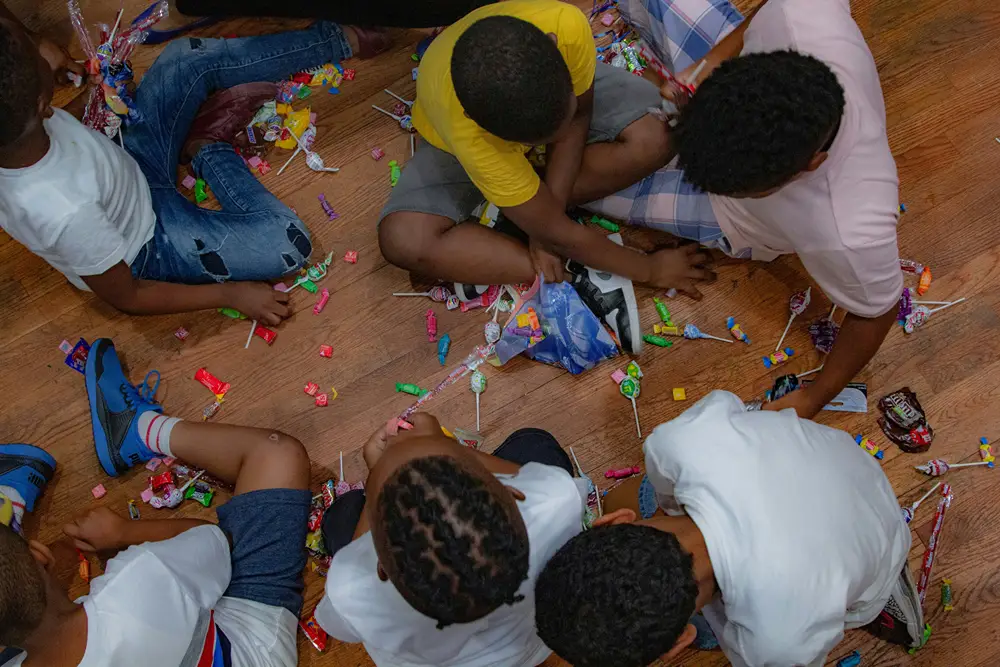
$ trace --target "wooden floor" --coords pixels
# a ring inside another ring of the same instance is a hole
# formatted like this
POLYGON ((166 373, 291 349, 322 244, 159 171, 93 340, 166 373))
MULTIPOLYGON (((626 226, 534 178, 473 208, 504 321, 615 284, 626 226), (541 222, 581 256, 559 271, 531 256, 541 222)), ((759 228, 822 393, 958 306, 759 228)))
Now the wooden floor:
MULTIPOLYGON (((0 235, 0 439, 40 444, 59 460, 59 471, 27 526, 30 534, 49 543, 58 539, 65 519, 103 503, 124 514, 126 498, 139 496, 145 470, 112 481, 104 476, 94 456, 82 377, 65 366, 57 346, 64 339, 113 337, 135 381, 155 367, 163 376, 159 397, 170 414, 196 420, 212 396, 191 377, 202 366, 233 385, 219 420, 282 429, 301 439, 310 450, 316 486, 332 475, 343 450, 347 477, 356 481, 366 474, 359 447, 375 427, 410 403, 392 389, 397 380, 431 386, 443 372, 424 334, 425 299, 393 300, 388 294, 408 287, 407 275, 381 259, 375 238, 375 218, 389 193, 387 159, 407 160, 408 137, 369 107, 387 100, 382 88, 412 94, 410 52, 420 35, 399 31, 394 50, 374 60, 350 63, 358 73, 339 96, 313 95, 319 133, 317 148, 328 164, 343 167, 336 176, 310 173, 301 159, 280 178, 274 171, 262 180, 309 223, 318 255, 358 250, 357 265, 335 261, 326 284, 333 296, 323 315, 312 315, 313 297, 299 290, 294 298, 296 315, 280 327, 272 348, 256 338, 249 351, 242 348, 249 327, 211 312, 131 319, 69 286, 63 277, 5 235, 0 235), (336 387, 340 397, 325 409, 316 408, 300 389, 307 380, 336 387), (342 217, 329 223, 315 197, 323 192, 342 217), (335 346, 332 360, 320 359, 316 351, 322 342, 335 346), (89 489, 104 482, 109 495, 94 502, 89 489), (171 335, 181 325, 191 332, 185 343, 171 335), (377 145, 388 157, 377 163, 368 154, 377 145)), ((905 212, 899 228, 901 254, 932 266, 935 278, 929 299, 969 296, 969 302, 939 315, 912 337, 895 328, 874 360, 857 379, 867 382, 873 400, 904 385, 916 390, 938 435, 931 454, 953 462, 973 458, 980 435, 995 440, 1000 434, 1000 217, 996 175, 1000 168, 1000 67, 1000 9, 990 0, 862 0, 853 10, 876 58, 885 92, 890 143, 898 165, 905 212)), ((645 429, 672 418, 711 389, 728 389, 747 399, 761 394, 773 381, 759 361, 786 324, 788 295, 810 284, 798 260, 787 256, 771 264, 725 265, 701 304, 680 299, 670 305, 676 319, 721 334, 726 315, 735 315, 755 342, 751 347, 685 340, 670 350, 647 347, 640 359, 647 374, 638 408, 645 429), (671 401, 672 387, 686 388, 688 402, 671 401)), ((926 608, 934 638, 916 657, 852 631, 830 661, 859 648, 866 666, 907 665, 965 667, 996 665, 1000 595, 1000 473, 973 468, 951 474, 956 498, 947 520, 926 608), (956 610, 944 614, 938 602, 938 583, 943 575, 953 580, 956 610)), ((577 377, 518 358, 501 370, 489 370, 489 389, 482 395, 483 433, 493 447, 515 428, 534 425, 552 431, 564 446, 573 446, 586 470, 597 480, 608 468, 642 463, 629 405, 607 376, 622 360, 577 377)), ((902 502, 911 502, 929 483, 911 467, 926 460, 890 447, 883 465, 902 502)), ((436 309, 440 331, 451 334, 454 361, 480 341, 484 316, 436 309)), ((32 27, 68 35, 63 2, 15 0, 7 4, 32 27)), ((300 665, 345 667, 372 664, 361 647, 334 643, 322 657, 302 640, 300 665)), ((463 386, 431 405, 444 424, 474 427, 474 396, 463 386)), ((813 306, 792 329, 787 343, 800 351, 810 350, 805 323, 830 309, 829 302, 814 289, 813 306)), ((818 420, 850 431, 877 434, 876 416, 823 413, 818 420)), ((203 33, 248 35, 302 24, 235 20, 203 33)), ((911 564, 916 570, 933 511, 923 507, 916 518, 911 564)), ((111 21, 117 2, 94 0, 84 5, 89 21, 111 21)), ((685 653, 678 665, 726 665, 721 653, 685 653)), ((656 320, 649 289, 638 289, 646 329, 656 320)), ((800 372, 816 365, 816 352, 808 351, 783 370, 800 372)), ((307 610, 321 597, 323 581, 309 574, 307 610)), ((145 46, 134 59, 139 71, 150 64, 159 49, 145 46)), ((144 1, 128 0, 126 17, 138 12, 144 1)))

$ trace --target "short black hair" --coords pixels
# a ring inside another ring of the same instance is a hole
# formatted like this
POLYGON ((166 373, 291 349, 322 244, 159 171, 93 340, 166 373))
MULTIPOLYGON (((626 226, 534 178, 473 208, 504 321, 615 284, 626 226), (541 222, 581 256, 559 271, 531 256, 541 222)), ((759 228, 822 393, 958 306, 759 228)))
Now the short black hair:
POLYGON ((0 146, 9 146, 21 136, 31 119, 36 115, 38 99, 41 92, 41 83, 38 72, 36 48, 26 34, 22 31, 12 29, 11 25, 0 23, 0 89, 4 90, 0 98, 0 116, 3 120, 0 124, 0 146))
POLYGON ((0 525, 0 604, 0 646, 23 646, 24 641, 40 626, 45 613, 47 600, 46 587, 37 562, 32 555, 26 541, 7 526, 0 525))
POLYGON ((787 50, 751 54, 724 61, 699 87, 682 111, 673 135, 679 162, 686 180, 706 192, 727 196, 758 194, 783 185, 805 169, 814 155, 822 148, 841 118, 845 105, 844 90, 828 65, 811 56, 787 50))
POLYGON ((694 614, 698 588, 694 577, 692 556, 684 551, 674 535, 648 526, 622 524, 598 527, 579 534, 564 545, 546 564, 537 581, 535 589, 537 631, 544 643, 562 658, 577 667, 643 667, 670 651, 694 614))
POLYGON ((439 630, 453 623, 466 623, 482 618, 502 605, 516 603, 524 598, 516 592, 528 576, 529 548, 526 529, 514 502, 504 503, 486 483, 450 456, 430 456, 411 460, 393 473, 380 490, 376 508, 378 540, 389 552, 388 558, 379 560, 395 586, 414 609, 438 621, 439 630))
POLYGON ((533 144, 550 139, 562 125, 569 111, 569 101, 573 93, 572 79, 567 65, 553 40, 533 24, 511 16, 492 16, 476 21, 456 40, 451 59, 451 76, 458 99, 467 115, 483 129, 505 140, 533 144))

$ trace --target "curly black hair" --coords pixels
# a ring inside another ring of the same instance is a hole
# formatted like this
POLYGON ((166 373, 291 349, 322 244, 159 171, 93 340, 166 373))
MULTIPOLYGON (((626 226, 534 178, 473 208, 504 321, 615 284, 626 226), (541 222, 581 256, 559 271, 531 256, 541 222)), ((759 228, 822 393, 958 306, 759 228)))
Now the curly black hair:
POLYGON ((0 125, 0 146, 8 146, 18 139, 36 113, 38 100, 41 90, 41 82, 37 66, 37 53, 36 48, 27 35, 15 29, 9 24, 0 23, 0 89, 4 90, 0 98, 0 117, 3 121, 0 125))
POLYGON ((0 645, 9 646, 20 646, 36 630, 43 620, 47 602, 46 586, 42 578, 38 564, 32 555, 27 542, 7 526, 0 525, 0 566, 3 570, 3 575, 0 579, 0 645))
POLYGON ((388 549, 388 557, 379 559, 387 574, 401 594, 414 609, 438 621, 439 630, 453 623, 467 623, 481 618, 505 604, 514 604, 524 598, 516 592, 528 576, 529 550, 527 533, 515 504, 502 502, 481 478, 469 472, 454 458, 447 456, 430 456, 414 459, 399 468, 384 483, 376 504, 378 541, 388 549))
POLYGON ((788 50, 746 55, 725 61, 702 83, 682 111, 673 138, 685 179, 706 192, 731 196, 759 194, 783 185, 807 167, 811 159, 831 137, 844 111, 845 101, 843 89, 830 67, 812 56, 788 50))
POLYGON ((492 16, 476 21, 459 37, 454 47, 450 65, 453 84, 460 103, 469 117, 485 130, 505 140, 534 144, 550 139, 562 125, 569 111, 569 101, 573 93, 572 79, 568 68, 554 41, 532 23, 510 16, 492 16))
POLYGON ((682 549, 675 535, 647 526, 623 524, 598 527, 575 536, 552 557, 541 572, 535 587, 537 631, 544 643, 562 658, 577 667, 644 667, 669 651, 682 633, 694 612, 698 588, 694 577, 692 557, 682 549))

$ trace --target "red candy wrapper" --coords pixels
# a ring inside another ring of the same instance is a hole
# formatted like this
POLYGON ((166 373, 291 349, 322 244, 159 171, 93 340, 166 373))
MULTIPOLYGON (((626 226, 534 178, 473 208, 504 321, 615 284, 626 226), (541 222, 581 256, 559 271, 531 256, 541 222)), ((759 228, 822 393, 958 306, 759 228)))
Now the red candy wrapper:
POLYGON ((221 381, 210 373, 204 368, 199 368, 195 374, 194 379, 203 385, 216 395, 225 395, 231 387, 230 383, 221 381))
POLYGON ((319 625, 315 619, 315 611, 305 620, 300 620, 300 627, 316 650, 321 652, 325 650, 327 643, 328 635, 319 625))
POLYGON ((266 341, 268 345, 272 345, 277 336, 276 332, 258 324, 254 330, 254 334, 266 341))
POLYGON ((183 341, 187 339, 189 335, 189 333, 185 328, 181 327, 174 332, 174 335, 178 340, 183 341))
POLYGON ((328 509, 333 503, 336 497, 335 486, 332 480, 328 480, 322 487, 321 492, 324 508, 328 509))
POLYGON ((332 346, 326 345, 320 345, 320 356, 327 358, 331 358, 333 350, 332 346))
POLYGON ((176 478, 174 474, 171 470, 167 470, 167 471, 158 475, 149 477, 148 482, 150 487, 156 492, 158 492, 168 485, 176 485, 176 478))
POLYGON ((312 382, 308 382, 304 387, 304 393, 311 396, 315 396, 319 390, 319 386, 317 384, 312 382))
POLYGON ((310 513, 307 524, 310 533, 319 529, 322 523, 324 511, 317 507, 313 507, 310 513))
POLYGON ((326 407, 329 403, 329 399, 328 395, 324 393, 320 393, 315 396, 315 405, 318 407, 326 407))
POLYGON ((356 69, 346 68, 343 71, 343 78, 348 81, 354 80, 356 73, 356 69))
POLYGON ((345 253, 344 261, 349 263, 356 264, 358 260, 358 252, 356 251, 350 250, 345 253))
POLYGON ((940 539, 940 535, 946 510, 951 506, 952 496, 950 484, 943 484, 941 490, 942 497, 938 505, 933 521, 931 534, 922 560, 921 573, 917 586, 917 590, 921 603, 923 603, 929 582, 937 547, 940 539))

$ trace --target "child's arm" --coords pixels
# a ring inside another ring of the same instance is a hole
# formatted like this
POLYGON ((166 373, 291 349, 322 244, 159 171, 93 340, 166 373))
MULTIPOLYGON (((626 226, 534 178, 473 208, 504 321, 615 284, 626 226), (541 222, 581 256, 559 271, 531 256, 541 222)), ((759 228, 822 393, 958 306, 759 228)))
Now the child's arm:
POLYGON ((63 83, 67 82, 66 72, 70 71, 82 77, 85 73, 83 65, 75 62, 69 55, 66 49, 43 37, 27 29, 17 17, 0 2, 0 18, 14 23, 23 29, 36 44, 40 53, 50 66, 53 73, 59 81, 63 83))
POLYGON ((102 551, 119 551, 134 545, 171 539, 190 529, 205 525, 213 525, 209 522, 196 519, 175 519, 139 521, 128 520, 116 514, 106 507, 101 507, 93 510, 63 527, 64 533, 73 540, 75 546, 81 550, 89 552, 102 551))
POLYGON ((127 314, 166 314, 224 307, 231 307, 260 322, 275 325, 291 314, 288 295, 275 290, 268 284, 261 282, 243 282, 237 281, 199 285, 189 285, 139 279, 134 278, 129 267, 124 262, 120 262, 102 274, 82 277, 83 281, 103 300, 127 314))
POLYGON ((576 223, 567 216, 563 207, 553 195, 547 184, 543 182, 534 197, 523 204, 503 209, 505 214, 533 239, 541 243, 557 255, 573 259, 593 268, 609 272, 662 289, 673 288, 694 298, 701 298, 694 282, 714 279, 714 274, 700 266, 709 261, 709 256, 701 252, 693 245, 646 254, 617 245, 595 230, 576 223))
POLYGON ((743 36, 751 21, 759 10, 766 4, 765 0, 746 15, 742 23, 715 45, 702 60, 697 61, 677 75, 679 80, 697 86, 703 81, 724 61, 738 56, 742 51, 744 44, 743 36), (692 81, 688 80, 703 60, 705 62, 696 79, 692 81))

